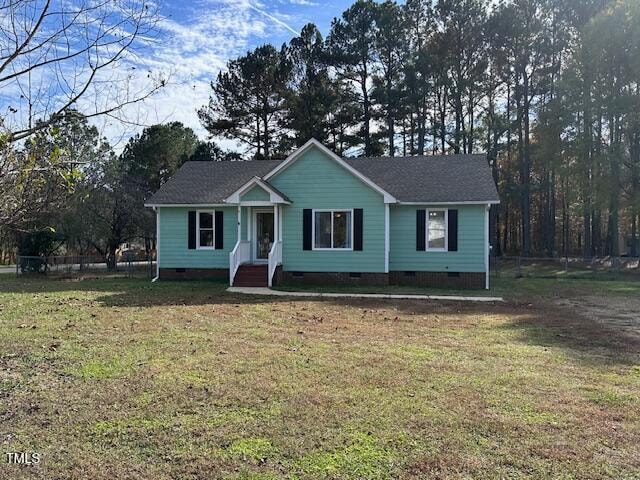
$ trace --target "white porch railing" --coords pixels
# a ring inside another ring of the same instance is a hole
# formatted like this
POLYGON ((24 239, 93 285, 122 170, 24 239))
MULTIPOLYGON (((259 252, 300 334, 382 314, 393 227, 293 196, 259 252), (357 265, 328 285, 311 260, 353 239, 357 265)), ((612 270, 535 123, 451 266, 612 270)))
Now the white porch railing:
POLYGON ((230 286, 233 286, 233 282, 238 269, 241 264, 250 261, 251 247, 251 243, 245 240, 241 240, 236 243, 234 249, 230 252, 229 265, 229 282, 230 286))
POLYGON ((277 266, 282 264, 282 241, 274 242, 268 256, 268 286, 271 287, 273 282, 273 276, 275 273, 277 266))

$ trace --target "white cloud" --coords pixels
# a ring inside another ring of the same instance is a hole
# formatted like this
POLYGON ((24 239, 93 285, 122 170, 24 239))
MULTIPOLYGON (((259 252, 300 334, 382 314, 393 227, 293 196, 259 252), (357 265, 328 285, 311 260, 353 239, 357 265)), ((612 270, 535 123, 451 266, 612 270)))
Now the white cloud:
POLYGON ((293 5, 308 6, 317 6, 320 4, 319 3, 308 0, 289 0, 289 3, 293 5))
MULTIPOLYGON (((107 71, 102 72, 102 93, 106 88, 142 92, 149 84, 148 75, 169 75, 169 81, 163 89, 146 101, 128 106, 113 116, 96 118, 94 122, 118 151, 122 148, 130 136, 140 131, 144 125, 172 121, 179 121, 194 129, 199 136, 205 138, 206 134, 197 117, 196 110, 207 103, 211 92, 210 83, 225 66, 228 60, 244 53, 251 48, 276 36, 290 37, 297 32, 290 24, 290 17, 273 9, 273 4, 266 5, 256 0, 201 0, 196 4, 188 3, 180 8, 180 18, 170 17, 166 11, 157 24, 157 35, 143 38, 137 50, 107 71), (112 78, 129 79, 126 83, 109 83, 112 78)), ((87 95, 79 104, 81 110, 93 111, 109 100, 97 93, 87 95)), ((5 90, 4 95, 0 94, 0 108, 7 109, 6 96, 9 92, 5 90)))
MULTIPOLYGON (((212 0, 201 4, 181 20, 163 17, 158 24, 159 32, 158 39, 150 43, 144 58, 138 59, 137 66, 141 72, 148 70, 169 74, 169 82, 161 91, 143 103, 129 107, 123 112, 126 119, 142 125, 172 121, 179 121, 192 128, 203 138, 206 134, 197 117, 196 110, 207 103, 211 92, 210 84, 229 59, 244 53, 255 39, 265 38, 271 28, 285 28, 256 11, 248 1, 212 0)), ((130 135, 140 130, 141 126, 129 126, 113 119, 102 119, 103 132, 120 149, 130 135)))

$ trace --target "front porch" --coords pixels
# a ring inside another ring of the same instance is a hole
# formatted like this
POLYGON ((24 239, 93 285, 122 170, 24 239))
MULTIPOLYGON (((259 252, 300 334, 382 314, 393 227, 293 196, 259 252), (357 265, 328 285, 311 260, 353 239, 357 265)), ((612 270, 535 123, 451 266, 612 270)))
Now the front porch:
POLYGON ((227 203, 237 204, 237 235, 238 241, 229 255, 229 282, 230 286, 272 286, 276 268, 282 264, 282 213, 283 205, 291 204, 286 197, 262 180, 255 177, 227 199, 227 203))

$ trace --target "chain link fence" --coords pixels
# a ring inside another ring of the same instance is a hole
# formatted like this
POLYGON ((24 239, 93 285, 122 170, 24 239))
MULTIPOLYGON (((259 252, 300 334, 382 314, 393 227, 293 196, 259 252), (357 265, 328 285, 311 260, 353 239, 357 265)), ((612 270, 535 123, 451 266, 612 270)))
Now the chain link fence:
POLYGON ((55 256, 18 256, 16 261, 15 272, 17 276, 28 275, 70 275, 88 273, 110 273, 124 275, 128 277, 147 277, 152 278, 155 274, 155 262, 151 256, 142 259, 140 255, 125 255, 123 259, 110 268, 106 259, 99 256, 57 255, 55 256))
POLYGON ((564 257, 548 258, 544 257, 493 256, 489 258, 492 276, 507 278, 563 278, 626 278, 640 280, 640 259, 636 257, 594 257, 590 259, 586 259, 579 257, 564 257))

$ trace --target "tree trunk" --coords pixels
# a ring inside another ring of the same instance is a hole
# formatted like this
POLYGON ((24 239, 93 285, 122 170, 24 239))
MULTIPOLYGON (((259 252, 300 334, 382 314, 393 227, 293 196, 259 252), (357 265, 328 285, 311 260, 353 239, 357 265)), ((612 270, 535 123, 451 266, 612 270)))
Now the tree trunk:
POLYGON ((370 109, 370 103, 367 86, 368 75, 368 71, 365 63, 360 81, 363 103, 363 133, 365 145, 364 152, 365 156, 371 156, 373 152, 372 147, 370 131, 370 120, 371 116, 370 109))
POLYGON ((440 134, 441 152, 442 156, 446 154, 446 92, 443 86, 442 90, 439 96, 439 104, 440 126, 440 134))
POLYGON ((462 132, 461 123, 463 120, 463 107, 459 92, 457 90, 455 93, 456 97, 454 102, 455 106, 455 123, 454 146, 454 153, 457 154, 461 153, 461 130, 462 132))
POLYGON ((610 201, 609 224, 610 252, 612 256, 616 257, 620 256, 619 243, 620 234, 619 221, 619 206, 621 191, 621 165, 622 161, 621 157, 622 153, 621 142, 621 126, 620 128, 621 118, 611 119, 612 129, 611 133, 613 141, 611 160, 611 180, 610 201))
POLYGON ((106 255, 106 266, 109 271, 114 271, 117 266, 117 261, 116 256, 117 244, 110 243, 107 250, 106 255))
POLYGON ((265 114, 263 118, 263 123, 264 139, 263 144, 264 158, 266 159, 270 159, 271 152, 270 151, 270 142, 268 126, 268 116, 265 114))
POLYGON ((529 79, 526 71, 523 71, 523 111, 524 132, 523 161, 523 194, 524 198, 523 219, 523 240, 522 240, 524 256, 529 256, 531 252, 531 226, 530 211, 531 205, 530 182, 531 171, 530 154, 530 116, 529 83, 529 79))

